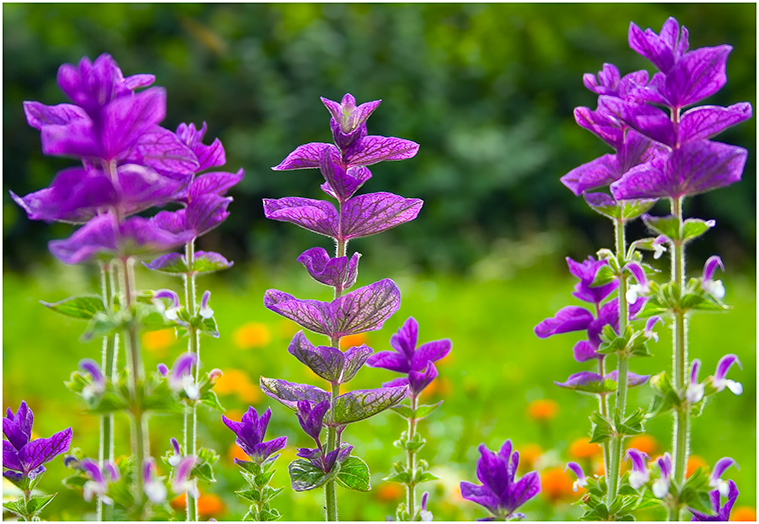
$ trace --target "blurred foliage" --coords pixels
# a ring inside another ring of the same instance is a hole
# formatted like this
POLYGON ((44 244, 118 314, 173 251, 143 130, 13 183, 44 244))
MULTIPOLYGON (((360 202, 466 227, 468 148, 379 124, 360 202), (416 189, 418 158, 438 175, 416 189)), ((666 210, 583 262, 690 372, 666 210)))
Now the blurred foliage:
MULTIPOLYGON (((318 97, 338 100, 349 91, 361 102, 380 98, 385 100, 369 121, 369 132, 411 139, 422 145, 414 160, 376 165, 366 191, 389 191, 426 200, 419 219, 378 238, 356 242, 354 247, 366 255, 398 253, 408 265, 456 272, 500 251, 505 242, 548 230, 559 233, 576 259, 611 241, 608 228, 557 180, 566 172, 607 152, 605 144, 575 124, 572 113, 574 106, 595 105, 595 96, 583 87, 582 74, 600 70, 604 62, 615 63, 623 73, 651 66, 626 46, 629 21, 658 31, 667 16, 674 16, 690 30, 691 48, 728 43, 735 48, 728 62, 728 85, 707 102, 724 106, 744 100, 756 104, 756 5, 744 4, 54 4, 3 4, 4 111, 3 116, 5 264, 21 270, 44 252, 45 241, 70 235, 72 226, 30 222, 8 196, 8 188, 21 195, 47 186, 57 171, 72 164, 70 160, 42 157, 37 131, 26 126, 21 101, 34 99, 50 105, 67 101, 54 82, 58 65, 107 52, 115 57, 125 74, 153 73, 168 92, 168 113, 163 125, 173 129, 181 122, 208 122, 208 139, 218 136, 226 146, 228 171, 245 167, 246 178, 232 193, 235 199, 228 222, 200 242, 201 249, 220 249, 237 261, 282 262, 282 250, 301 252, 314 238, 292 226, 263 220, 261 199, 292 195, 321 198, 318 171, 274 172, 269 170, 301 143, 330 140, 328 116, 318 97)), ((718 252, 733 266, 751 264, 755 247, 755 124, 753 120, 728 131, 718 139, 750 150, 743 183, 693 199, 686 208, 687 215, 718 219, 719 233, 692 248, 698 258, 718 252)), ((654 212, 668 212, 661 203, 654 212)))
MULTIPOLYGON (((440 375, 421 397, 426 404, 444 400, 442 406, 418 425, 428 443, 417 456, 428 461, 440 480, 420 485, 417 492, 430 491, 429 508, 440 521, 468 521, 486 516, 483 509, 460 498, 459 481, 477 482, 475 472, 479 443, 497 450, 510 437, 521 456, 519 476, 536 467, 542 475, 543 493, 523 508, 528 520, 576 520, 583 510, 570 504, 579 496, 571 491, 574 478, 562 471, 568 460, 579 461, 589 471, 600 466, 599 446, 588 446, 589 414, 597 408, 597 399, 553 386, 575 372, 593 368, 591 363, 577 364, 572 357, 572 345, 583 336, 578 332, 537 340, 531 327, 569 303, 579 303, 570 297, 574 280, 565 273, 554 273, 544 257, 531 268, 516 268, 509 279, 494 280, 478 275, 468 279, 395 270, 390 273, 403 291, 402 309, 380 330, 353 340, 354 344, 365 343, 376 351, 389 350, 389 338, 410 315, 420 321, 419 343, 449 337, 453 343, 452 353, 436 365, 440 375)), ((273 414, 266 438, 284 435, 289 439, 271 486, 286 488, 274 501, 285 521, 322 519, 323 491, 296 493, 288 486, 287 463, 295 458, 295 448, 311 445, 292 412, 262 394, 257 386, 260 375, 326 387, 325 383, 287 353, 287 346, 298 326, 265 309, 261 299, 266 288, 275 287, 297 296, 328 300, 332 290, 312 281, 305 271, 283 265, 278 269, 236 267, 227 273, 200 279, 198 290, 212 289, 212 302, 221 334, 220 339, 203 338, 201 349, 204 371, 218 367, 225 373, 215 387, 230 419, 238 420, 250 404, 260 412, 270 406, 273 414)), ((52 267, 37 267, 31 274, 4 273, 3 299, 7 311, 3 319, 3 407, 16 409, 23 398, 35 412, 35 433, 43 437, 72 425, 75 445, 90 455, 97 454, 98 418, 87 416, 63 383, 82 357, 98 358, 100 341, 78 342, 85 323, 48 311, 37 300, 55 301, 98 286, 94 267, 62 267, 57 263, 52 267)), ((744 367, 731 369, 729 376, 745 385, 741 397, 725 391, 707 405, 702 417, 693 420, 691 454, 710 468, 722 456, 732 456, 741 466, 726 473, 741 489, 736 507, 756 505, 756 279, 731 272, 723 278, 733 310, 726 314, 697 314, 690 321, 689 357, 703 360, 702 379, 711 374, 723 353, 735 352, 744 367)), ((381 481, 404 455, 391 445, 406 427, 403 418, 389 412, 348 427, 343 437, 368 464, 372 473, 372 492, 357 493, 338 488, 341 521, 383 521, 404 497, 398 485, 381 481)), ((200 408, 198 432, 199 445, 216 450, 221 456, 214 485, 201 483, 201 517, 239 521, 248 507, 233 494, 245 484, 233 462, 234 436, 221 422, 219 412, 200 408)), ((59 480, 70 473, 59 458, 49 465, 39 489, 60 494, 41 516, 48 520, 77 520, 94 517, 94 503, 86 504, 79 493, 62 488, 59 480)), ((160 361, 170 365, 187 344, 169 331, 142 334, 145 369, 152 370, 160 361)), ((649 345, 653 358, 632 360, 631 370, 645 375, 671 368, 669 328, 659 326, 660 342, 649 345)), ((634 442, 654 458, 671 447, 672 417, 662 416, 648 422, 646 439, 634 442)), ((169 450, 169 437, 182 435, 181 416, 154 416, 150 422, 151 453, 157 457, 169 450)), ((345 389, 369 389, 398 376, 388 370, 363 368, 345 389)), ((141 288, 181 287, 180 281, 138 267, 137 278, 141 288)), ((389 273, 380 260, 364 265, 357 285, 365 285, 389 273)), ((129 453, 128 419, 120 415, 117 419, 116 455, 129 453)), ((627 407, 648 406, 653 393, 648 385, 631 389, 627 407)), ((636 515, 640 521, 665 519, 663 509, 636 515)), ((309 332, 313 344, 325 340, 309 332)), ((160 474, 169 473, 159 460, 160 474)))

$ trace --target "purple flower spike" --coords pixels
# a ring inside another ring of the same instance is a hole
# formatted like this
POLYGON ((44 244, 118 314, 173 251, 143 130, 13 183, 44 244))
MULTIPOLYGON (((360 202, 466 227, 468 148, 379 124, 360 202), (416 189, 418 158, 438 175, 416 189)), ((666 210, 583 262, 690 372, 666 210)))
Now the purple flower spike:
POLYGON ((181 459, 177 465, 172 480, 172 491, 176 494, 186 493, 196 499, 199 498, 199 492, 197 487, 196 478, 190 478, 194 467, 199 460, 193 456, 188 456, 181 459))
POLYGON ((319 438, 320 433, 323 427, 323 421, 325 413, 330 409, 330 401, 323 401, 314 405, 307 401, 297 401, 297 416, 300 424, 305 433, 311 437, 316 442, 318 446, 321 446, 319 438))
POLYGON ((355 284, 358 274, 358 265, 361 253, 354 253, 350 260, 346 257, 330 258, 325 248, 315 247, 305 251, 298 257, 297 261, 303 265, 314 279, 323 284, 334 287, 340 286, 344 289, 348 289, 355 284))
POLYGON ((672 468, 672 464, 671 455, 668 453, 664 453, 662 457, 658 458, 656 462, 660 470, 661 475, 652 485, 652 491, 655 497, 662 499, 666 497, 669 492, 671 480, 672 468))
POLYGON ((335 141, 341 149, 345 149, 352 141, 350 140, 358 129, 365 123, 373 112, 380 104, 381 100, 372 101, 362 104, 357 107, 355 99, 351 94, 346 93, 340 103, 335 102, 322 97, 322 101, 332 116, 332 122, 337 125, 339 132, 333 132, 335 141))
POLYGON ((270 458, 275 454, 284 448, 287 441, 287 437, 281 437, 265 442, 263 441, 271 415, 271 410, 267 409, 260 417, 254 408, 250 407, 244 415, 239 423, 222 416, 222 421, 235 433, 237 445, 252 459, 258 464, 262 464, 268 460, 274 460, 278 455, 270 458))
POLYGON ((625 456, 632 462, 632 471, 630 474, 629 480, 630 486, 637 490, 648 482, 650 478, 650 472, 648 468, 648 462, 650 458, 647 454, 634 448, 629 448, 625 456))
POLYGON ((740 370, 742 367, 740 361, 736 355, 732 354, 729 354, 722 357, 718 363, 715 374, 712 378, 712 383, 719 393, 727 387, 732 392, 737 395, 743 394, 743 387, 741 383, 725 378, 728 371, 733 364, 737 364, 740 370))
POLYGON ((720 280, 712 280, 718 266, 724 273, 725 269, 723 263, 720 257, 715 255, 709 258, 705 264, 701 286, 703 290, 719 300, 723 299, 726 293, 724 286, 720 280))
POLYGON ((477 485, 467 482, 461 482, 460 487, 462 497, 484 507, 497 519, 524 518, 523 514, 514 512, 521 506, 541 491, 540 477, 536 471, 529 472, 516 482, 515 478, 519 457, 518 451, 512 454, 511 440, 507 440, 497 454, 489 450, 484 444, 479 447, 481 457, 477 464, 477 476, 483 485, 477 485))
POLYGON ((593 314, 586 309, 576 306, 568 306, 558 311, 555 317, 547 319, 538 324, 534 329, 535 335, 541 338, 546 338, 553 335, 575 331, 585 330, 594 319, 593 314))
POLYGON ((653 63, 661 72, 666 73, 678 62, 688 49, 688 30, 683 26, 678 37, 679 23, 671 16, 665 22, 659 35, 649 29, 644 32, 634 23, 630 23, 628 39, 630 47, 653 63))
POLYGON ((737 462, 733 459, 729 457, 723 457, 717 461, 709 478, 709 483, 710 487, 717 489, 721 495, 727 497, 729 487, 727 482, 721 478, 724 473, 729 467, 734 466, 739 469, 737 462))
POLYGON ((302 300, 277 290, 267 290, 263 301, 267 308, 295 322, 304 328, 314 332, 326 335, 332 339, 340 338, 349 335, 380 329, 384 323, 400 306, 400 291, 392 280, 385 279, 370 285, 359 288, 331 302, 324 302, 313 300, 302 300))
POLYGON ((573 296, 579 299, 590 303, 599 304, 611 293, 618 287, 618 280, 605 285, 595 287, 591 286, 600 268, 608 264, 607 260, 597 260, 590 256, 584 262, 577 262, 568 257, 566 260, 571 274, 580 280, 575 286, 573 296))
POLYGON ((584 488, 587 484, 587 478, 582 468, 578 463, 574 462, 569 462, 566 466, 564 471, 569 469, 576 475, 577 479, 573 484, 573 491, 577 492, 579 488, 584 488))
POLYGON ((727 489, 725 495, 728 499, 724 506, 721 506, 721 494, 719 490, 711 491, 710 496, 715 515, 709 515, 689 508, 693 516, 692 521, 720 521, 725 522, 730 520, 730 514, 733 506, 739 494, 736 484, 730 479, 727 484, 727 489))
POLYGON ((167 491, 163 481, 155 476, 156 466, 155 461, 151 456, 143 462, 143 489, 145 494, 150 501, 155 504, 162 504, 166 499, 167 491))
POLYGON ((223 165, 226 163, 225 152, 220 140, 217 137, 209 147, 201 143, 207 129, 205 121, 200 130, 196 130, 195 126, 192 122, 188 125, 182 122, 178 127, 176 133, 177 137, 192 150, 198 159, 199 165, 198 172, 209 168, 223 165))
POLYGON ((44 463, 49 462, 58 455, 68 451, 72 437, 72 432, 71 428, 59 432, 48 438, 31 439, 34 416, 32 411, 23 400, 15 415, 8 407, 7 416, 3 418, 3 432, 8 440, 3 441, 3 467, 10 471, 4 471, 3 475, 13 481, 20 481, 26 479, 33 480, 45 471, 44 463))
POLYGON ((82 397, 86 400, 97 397, 105 391, 105 378, 98 363, 91 359, 82 359, 77 366, 83 371, 89 373, 92 379, 92 383, 85 386, 82 391, 82 397))
POLYGON ((705 385, 699 383, 698 376, 701 365, 701 361, 698 359, 694 359, 692 363, 689 384, 686 390, 686 398, 689 403, 697 403, 704 397, 705 389, 705 385))

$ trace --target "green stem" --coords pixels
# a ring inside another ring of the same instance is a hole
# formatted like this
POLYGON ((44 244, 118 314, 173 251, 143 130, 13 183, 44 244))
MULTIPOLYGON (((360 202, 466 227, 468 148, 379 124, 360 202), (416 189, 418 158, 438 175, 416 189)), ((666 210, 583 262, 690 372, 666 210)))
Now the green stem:
MULTIPOLYGON (((674 312, 675 318, 673 334, 673 373, 675 390, 681 395, 686 386, 686 371, 688 366, 687 345, 687 322, 684 311, 679 306, 674 312)), ((674 470, 674 478, 680 483, 684 482, 689 450, 689 441, 690 419, 688 409, 676 409, 673 433, 673 453, 675 457, 674 470)), ((682 297, 685 286, 685 250, 682 241, 673 241, 672 273, 672 281, 679 287, 678 300, 682 297)), ((682 198, 673 199, 671 201, 671 211, 677 218, 679 223, 683 223, 682 198)))
POLYGON ((679 505, 669 505, 671 506, 667 506, 667 521, 679 521, 680 507, 679 505))
MULTIPOLYGON (((416 514, 415 503, 415 485, 414 481, 416 470, 415 451, 407 450, 407 467, 408 471, 411 476, 411 482, 406 485, 407 491, 407 509, 411 520, 413 520, 416 514)), ((416 431, 417 420, 414 415, 408 419, 408 440, 410 441, 414 438, 416 431)), ((413 413, 416 411, 418 399, 416 395, 412 395, 410 399, 410 406, 413 413)))
MULTIPOLYGON (((602 443, 604 462, 604 472, 607 485, 609 485, 609 478, 611 455, 611 451, 610 442, 607 440, 602 443)), ((602 416, 608 417, 608 395, 604 394, 602 395, 598 395, 599 401, 599 408, 602 416)), ((598 366, 599 373, 603 378, 605 375, 605 359, 599 359, 598 366)))
MULTIPOLYGON (((143 466, 147 456, 149 456, 149 446, 147 425, 142 408, 142 399, 139 394, 139 383, 144 380, 144 372, 139 342, 139 327, 132 319, 127 330, 126 341, 130 379, 129 387, 132 404, 132 449, 135 460, 133 492, 136 507, 141 507, 144 499, 143 466)), ((125 309, 131 312, 135 303, 134 278, 133 260, 128 257, 121 258, 122 288, 125 309)))
MULTIPOLYGON (((617 434, 612 440, 610 447, 610 467, 608 479, 607 505, 610 507, 617 495, 619 485, 623 436, 617 434)), ((628 358, 626 354, 619 354, 617 366, 618 377, 616 395, 616 400, 613 417, 623 421, 625 412, 627 388, 628 358)), ((623 334, 627 328, 628 322, 628 310, 626 298, 627 287, 626 276, 622 272, 618 277, 619 284, 618 291, 619 323, 619 335, 623 334)), ((618 265, 622 268, 625 262, 624 258, 626 253, 625 243, 624 219, 614 220, 615 228, 615 240, 616 254, 618 265)))
MULTIPOLYGON (((100 415, 100 437, 98 457, 101 469, 106 461, 114 461, 114 413, 100 415)), ((114 372, 116 367, 117 344, 118 336, 114 334, 103 338, 103 343, 101 363, 106 379, 115 380, 114 372)), ((114 277, 111 264, 107 263, 100 263, 101 275, 101 289, 103 304, 107 312, 111 313, 113 309, 113 281, 114 277)), ((97 505, 97 517, 98 521, 113 519, 112 506, 104 505, 98 498, 97 505)))
MULTIPOLYGON (((194 262, 194 239, 186 244, 186 258, 189 270, 184 276, 185 300, 187 311, 193 319, 197 313, 195 278, 196 274, 192 269, 194 262)), ((189 455, 197 456, 197 406, 193 401, 189 411, 184 413, 184 430, 183 441, 185 453, 189 455)), ((195 384, 199 382, 200 357, 199 352, 199 334, 197 329, 191 326, 188 332, 189 340, 187 349, 198 357, 197 364, 195 368, 195 384)), ((194 522, 198 520, 198 501, 187 492, 186 497, 186 520, 194 522)))

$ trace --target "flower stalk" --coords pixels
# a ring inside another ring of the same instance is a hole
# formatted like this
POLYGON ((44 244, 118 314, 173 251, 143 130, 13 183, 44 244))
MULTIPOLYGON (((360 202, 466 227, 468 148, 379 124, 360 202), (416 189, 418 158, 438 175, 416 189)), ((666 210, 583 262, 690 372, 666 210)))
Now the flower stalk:
MULTIPOLYGON (((98 456, 100 467, 104 467, 105 461, 114 461, 114 413, 109 413, 100 416, 100 435, 98 456)), ((118 334, 103 336, 102 367, 105 371, 105 376, 111 380, 115 380, 117 373, 118 343, 118 334)), ((102 300, 104 307, 109 314, 113 312, 114 303, 113 296, 114 273, 112 264, 100 262, 102 300)), ((106 520, 113 520, 112 506, 104 505, 99 498, 97 504, 97 517, 99 521, 106 520)))
MULTIPOLYGON (((185 300, 188 312, 193 319, 197 313, 195 278, 197 274, 193 271, 194 255, 194 238, 186 244, 185 251, 188 271, 184 276, 185 300)), ((197 456, 197 404, 193 401, 187 401, 190 403, 189 410, 184 412, 184 427, 183 442, 184 448, 189 455, 197 456)), ((194 376, 195 383, 199 384, 199 366, 200 360, 199 349, 199 334, 196 327, 191 323, 188 327, 188 351, 198 357, 195 365, 194 376)), ((186 520, 192 522, 198 521, 198 500, 188 491, 186 498, 186 520)))

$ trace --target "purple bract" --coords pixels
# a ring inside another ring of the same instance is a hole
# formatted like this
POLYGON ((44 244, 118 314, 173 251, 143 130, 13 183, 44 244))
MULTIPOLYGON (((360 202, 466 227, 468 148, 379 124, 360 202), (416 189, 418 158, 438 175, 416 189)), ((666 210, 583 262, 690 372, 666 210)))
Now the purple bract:
POLYGON ((244 414, 240 422, 236 422, 229 419, 222 415, 222 420, 237 436, 236 441, 237 445, 252 459, 258 464, 262 464, 267 461, 277 459, 271 456, 285 448, 287 437, 279 437, 269 441, 264 442, 264 438, 269 421, 271 417, 271 410, 267 409, 260 417, 254 408, 249 407, 248 411, 244 414))

